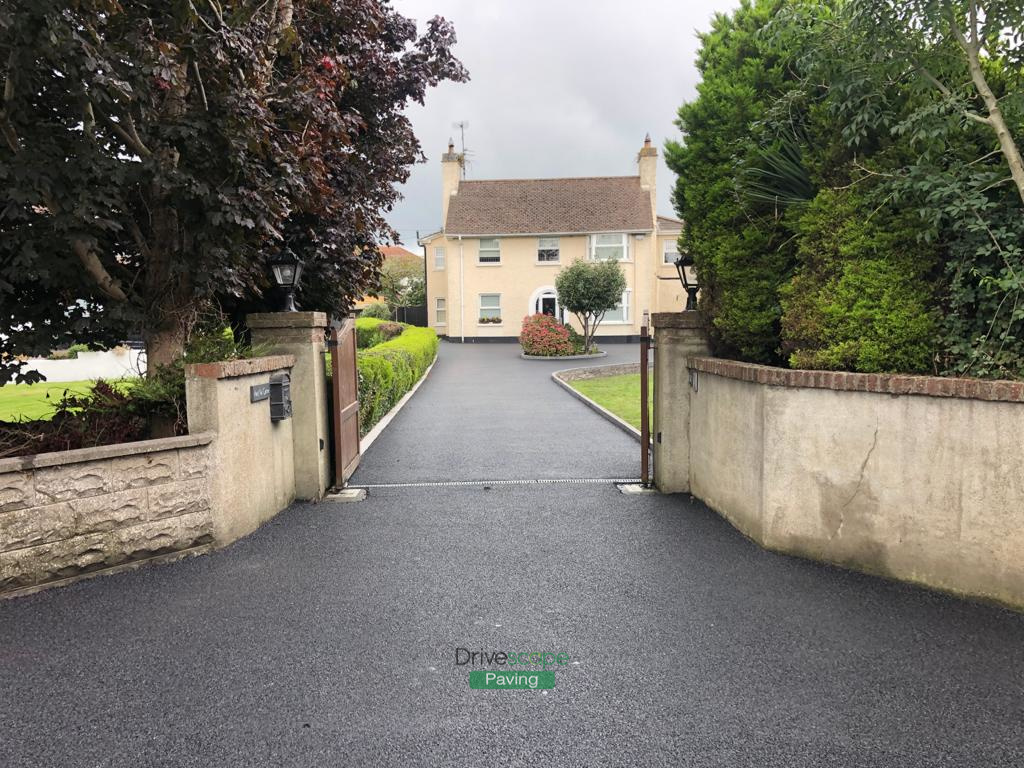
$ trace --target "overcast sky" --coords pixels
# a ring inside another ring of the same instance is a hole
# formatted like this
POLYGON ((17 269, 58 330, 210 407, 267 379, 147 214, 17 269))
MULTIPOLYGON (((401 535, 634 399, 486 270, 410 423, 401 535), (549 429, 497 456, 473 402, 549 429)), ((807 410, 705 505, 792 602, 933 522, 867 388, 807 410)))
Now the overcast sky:
MULTIPOLYGON (((416 167, 402 191, 405 196, 389 218, 405 245, 416 251, 416 230, 424 234, 440 229, 440 158, 450 137, 460 141, 454 122, 467 120, 466 146, 471 155, 466 178, 529 178, 636 174, 635 158, 647 131, 662 156, 664 140, 679 137, 673 122, 678 105, 695 97, 697 30, 706 30, 714 13, 734 9, 739 0, 393 0, 393 6, 404 15, 417 20, 421 28, 435 14, 453 22, 459 39, 454 52, 469 70, 471 81, 463 84, 446 83, 428 92, 425 106, 413 105, 408 113, 429 161, 416 167)), ((658 170, 659 213, 673 215, 669 194, 675 178, 661 160, 658 170)))

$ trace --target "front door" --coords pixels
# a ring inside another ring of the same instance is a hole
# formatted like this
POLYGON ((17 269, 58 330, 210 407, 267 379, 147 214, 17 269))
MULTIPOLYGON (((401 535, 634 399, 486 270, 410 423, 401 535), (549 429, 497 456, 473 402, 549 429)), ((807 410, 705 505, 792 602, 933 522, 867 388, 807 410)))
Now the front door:
POLYGON ((540 301, 541 305, 540 310, 542 314, 548 315, 554 317, 556 316, 556 298, 553 296, 543 296, 540 301))

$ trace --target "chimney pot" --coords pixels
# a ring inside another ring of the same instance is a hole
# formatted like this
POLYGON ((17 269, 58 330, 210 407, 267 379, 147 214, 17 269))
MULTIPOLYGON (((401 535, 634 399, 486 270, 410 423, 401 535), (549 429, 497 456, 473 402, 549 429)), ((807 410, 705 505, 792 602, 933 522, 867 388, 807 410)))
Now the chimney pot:
POLYGON ((450 138, 448 144, 448 152, 453 154, 454 150, 454 142, 452 138, 450 138))
POLYGON ((648 132, 645 136, 644 143, 644 147, 650 147, 651 145, 651 138, 649 133, 648 132))

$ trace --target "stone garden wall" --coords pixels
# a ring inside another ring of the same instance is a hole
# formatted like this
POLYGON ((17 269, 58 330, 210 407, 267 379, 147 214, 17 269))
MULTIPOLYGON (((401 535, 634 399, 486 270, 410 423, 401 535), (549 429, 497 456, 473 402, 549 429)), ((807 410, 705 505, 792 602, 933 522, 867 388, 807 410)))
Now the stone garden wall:
POLYGON ((88 574, 205 549, 213 542, 213 524, 208 484, 210 449, 214 434, 200 434, 0 460, 0 593, 19 593, 88 574))
MULTIPOLYGON (((268 385, 274 373, 291 373, 297 360, 291 354, 280 354, 257 358, 186 366, 186 394, 190 435, 0 460, 0 597, 7 597, 149 562, 168 560, 229 544, 252 531, 292 503, 296 497, 296 453, 292 418, 272 422, 269 399, 254 398, 250 390, 268 385)), ((323 398, 300 381, 292 397, 295 411, 324 409, 323 398)), ((310 469, 315 479, 318 467, 310 469)))

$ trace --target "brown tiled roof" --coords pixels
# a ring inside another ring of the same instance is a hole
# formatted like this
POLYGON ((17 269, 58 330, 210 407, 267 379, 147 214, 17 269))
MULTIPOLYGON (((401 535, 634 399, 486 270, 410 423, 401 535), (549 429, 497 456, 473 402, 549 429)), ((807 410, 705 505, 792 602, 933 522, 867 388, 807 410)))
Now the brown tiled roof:
POLYGON ((662 231, 666 231, 673 232, 683 230, 684 222, 675 218, 661 215, 657 215, 657 224, 659 232, 662 231))
POLYGON ((496 235, 633 231, 651 231, 653 224, 650 194, 641 188, 639 176, 545 179, 485 180, 461 181, 456 195, 450 200, 445 228, 448 235, 496 235))

